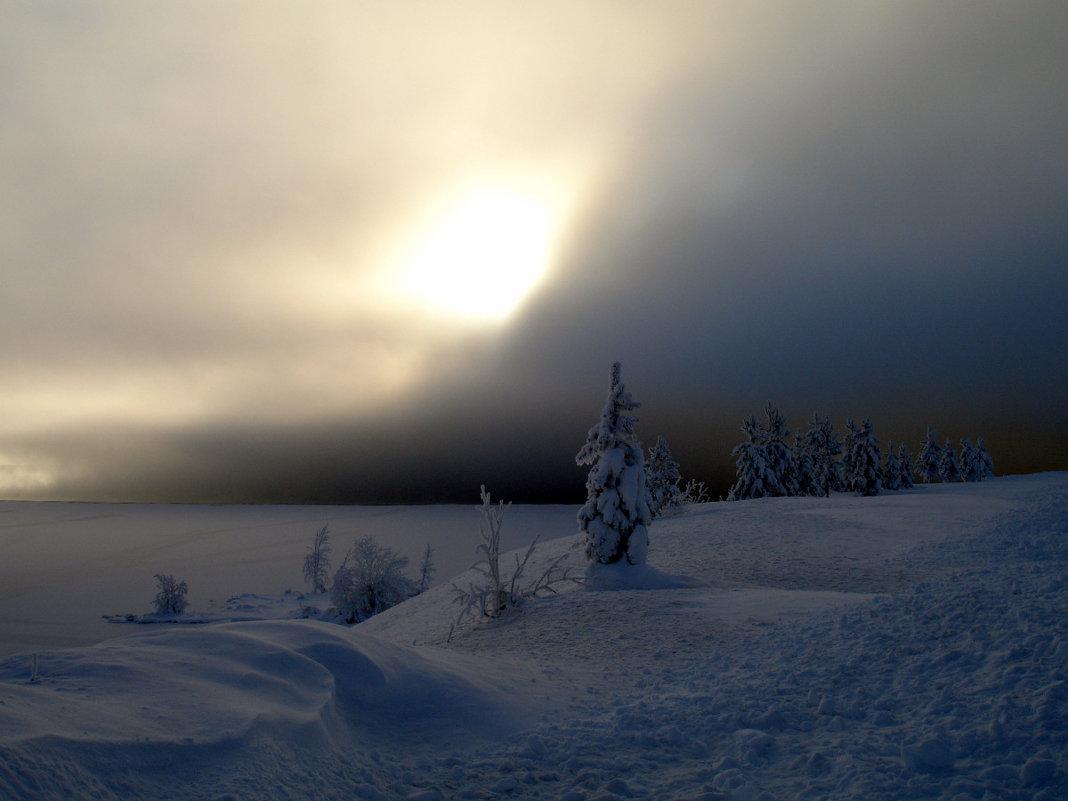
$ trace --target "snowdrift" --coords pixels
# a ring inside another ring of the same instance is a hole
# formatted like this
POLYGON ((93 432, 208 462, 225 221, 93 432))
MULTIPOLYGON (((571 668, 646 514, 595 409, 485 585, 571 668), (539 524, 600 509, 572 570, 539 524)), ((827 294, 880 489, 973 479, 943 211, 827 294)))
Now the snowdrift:
MULTIPOLYGON (((933 486, 874 498, 780 499, 706 505, 653 525, 649 570, 529 603, 498 621, 447 633, 456 613, 448 586, 438 587, 353 628, 312 621, 253 621, 177 627, 158 625, 88 648, 18 655, 0 662, 0 799, 457 799, 461 798, 753 800, 891 798, 1051 800, 1068 796, 1068 474, 1056 473, 965 485, 933 486)), ((540 560, 582 555, 575 536, 539 545, 540 560)))

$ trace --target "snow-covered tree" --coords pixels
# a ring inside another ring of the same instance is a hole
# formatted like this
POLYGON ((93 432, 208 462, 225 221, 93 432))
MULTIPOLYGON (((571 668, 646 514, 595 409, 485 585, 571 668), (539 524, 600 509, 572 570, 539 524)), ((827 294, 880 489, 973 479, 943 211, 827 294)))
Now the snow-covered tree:
POLYGON ((776 408, 769 401, 765 408, 767 423, 766 427, 757 422, 756 418, 751 416, 743 420, 742 430, 747 439, 732 450, 732 455, 736 457, 736 481, 728 496, 728 501, 771 496, 777 497, 797 494, 797 480, 798 468, 791 448, 786 440, 789 435, 785 420, 776 408))
POLYGON ((767 471, 766 488, 767 494, 778 497, 798 495, 798 467, 792 450, 787 441, 790 433, 786 426, 785 418, 769 401, 765 408, 767 423, 763 436, 764 457, 767 471))
POLYGON ((821 417, 817 412, 809 423, 810 429, 804 434, 803 443, 805 466, 802 470, 809 474, 805 483, 810 493, 829 497, 832 491, 840 491, 842 487, 841 469, 837 458, 842 453, 842 446, 829 418, 821 417))
POLYGON ((982 480, 982 471, 983 467, 981 455, 977 447, 972 443, 970 439, 962 439, 960 442, 961 448, 959 460, 960 464, 961 480, 967 482, 977 482, 982 480))
POLYGON ((304 579, 311 584, 315 593, 321 593, 326 592, 331 550, 328 527, 324 526, 316 532, 313 542, 304 558, 303 571, 304 579))
POLYGON ((903 443, 899 445, 898 454, 898 460, 900 467, 900 471, 898 481, 900 489, 908 489, 913 487, 913 473, 912 456, 906 445, 903 443))
POLYGON ((678 484, 681 479, 678 462, 674 458, 666 441, 663 436, 658 436, 655 446, 649 448, 645 462, 646 485, 649 496, 649 507, 652 518, 663 517, 677 511, 680 507, 680 496, 682 491, 678 484))
POLYGON ((870 496, 879 494, 881 487, 881 454, 878 442, 873 433, 873 426, 870 419, 865 419, 859 429, 853 420, 849 420, 847 425, 848 429, 844 459, 847 489, 862 495, 870 496))
POLYGON ((993 467, 993 460, 986 447, 983 438, 979 437, 976 444, 976 448, 979 454, 979 458, 981 467, 980 472, 980 480, 994 476, 993 467))
POLYGON ((895 449, 894 442, 891 438, 887 443, 887 453, 885 462, 882 469, 882 485, 884 489, 891 491, 901 489, 901 482, 902 466, 897 452, 895 449))
POLYGON ((741 429, 747 438, 732 449, 731 455, 736 457, 736 481, 729 491, 727 501, 734 501, 767 496, 765 480, 766 466, 763 445, 763 429, 755 416, 751 415, 744 419, 741 429))
POLYGON ((608 396, 599 422, 588 431, 586 442, 574 459, 578 465, 592 465, 587 480, 587 500, 578 513, 579 526, 585 535, 587 557, 591 562, 609 564, 624 560, 631 564, 644 564, 648 546, 647 527, 651 521, 642 448, 633 429, 638 419, 629 413, 640 406, 626 390, 621 378, 621 365, 617 362, 612 365, 608 396))
POLYGON ((807 437, 807 432, 803 433, 798 430, 792 450, 796 471, 796 490, 798 495, 811 496, 822 494, 821 490, 815 482, 813 456, 807 437))
POLYGON ((957 455, 952 446, 951 440, 947 437, 942 448, 939 464, 939 476, 942 482, 955 482, 961 480, 960 467, 957 455))
POLYGON ((404 574, 409 559, 398 555, 390 548, 380 546, 371 535, 356 540, 352 548, 336 572, 331 590, 331 599, 339 615, 348 623, 357 623, 399 603, 415 593, 415 584, 404 574))
POLYGON ((154 576, 159 588, 154 599, 154 605, 158 614, 181 614, 187 606, 186 596, 188 591, 188 587, 185 581, 178 582, 171 574, 155 574, 154 576))
POLYGON ((942 449, 937 440, 935 429, 928 424, 926 437, 921 444, 921 448, 917 456, 916 468, 920 477, 924 483, 932 483, 940 474, 940 467, 942 459, 942 449))

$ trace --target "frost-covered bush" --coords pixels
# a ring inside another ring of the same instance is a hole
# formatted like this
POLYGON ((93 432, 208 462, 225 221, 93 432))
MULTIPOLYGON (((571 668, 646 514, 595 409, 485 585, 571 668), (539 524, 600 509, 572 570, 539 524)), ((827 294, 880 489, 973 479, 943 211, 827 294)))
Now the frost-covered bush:
POLYGON ((181 614, 187 606, 186 596, 188 591, 188 587, 185 581, 178 582, 171 574, 154 574, 159 588, 155 596, 154 601, 156 612, 160 614, 181 614))
POLYGON ((329 541, 328 527, 324 526, 316 532, 313 542, 304 558, 303 573, 305 580, 311 584, 315 593, 321 593, 326 592, 331 548, 329 541))
POLYGON ((587 557, 591 562, 609 564, 623 561, 635 565, 645 563, 648 545, 647 527, 652 519, 649 507, 643 452, 633 429, 638 419, 628 413, 640 406, 626 390, 621 380, 621 365, 617 362, 612 365, 608 395, 599 423, 588 430, 586 442, 574 459, 577 465, 592 465, 587 480, 587 500, 578 513, 579 526, 585 536, 587 557))
POLYGON ((707 485, 704 482, 690 478, 681 491, 679 497, 679 504, 683 506, 693 504, 698 504, 710 502, 711 498, 707 485))
POLYGON ((555 594, 557 585, 571 580, 567 569, 560 568, 561 556, 537 577, 524 583, 524 573, 536 546, 537 538, 530 544, 521 559, 516 553, 515 565, 509 576, 505 576, 500 565, 500 532, 504 514, 509 505, 501 501, 496 506, 492 504, 491 497, 483 485, 480 489, 481 504, 478 509, 480 515, 479 526, 481 542, 475 547, 481 558, 470 568, 482 577, 480 581, 468 583, 466 589, 453 584, 457 602, 461 608, 457 623, 469 616, 476 616, 482 619, 494 619, 510 608, 518 607, 526 600, 546 592, 555 594))
POLYGON ((336 572, 331 590, 331 600, 340 617, 347 623, 357 623, 397 604, 416 593, 416 585, 404 574, 409 560, 405 557, 399 556, 390 548, 380 546, 372 536, 358 538, 336 572))
POLYGON ((419 579, 417 583, 416 592, 419 593, 425 592, 429 587, 431 578, 436 568, 433 559, 433 548, 427 543, 420 566, 419 575, 419 579))

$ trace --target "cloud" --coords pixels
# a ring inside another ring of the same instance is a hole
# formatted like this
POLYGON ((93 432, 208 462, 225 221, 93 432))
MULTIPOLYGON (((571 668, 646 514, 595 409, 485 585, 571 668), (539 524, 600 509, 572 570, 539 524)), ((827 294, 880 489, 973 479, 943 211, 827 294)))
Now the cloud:
POLYGON ((141 497, 429 498, 506 473, 555 498, 575 479, 570 459, 600 407, 609 363, 621 358, 652 438, 662 430, 697 472, 722 475, 739 419, 774 398, 797 422, 815 408, 910 429, 960 416, 960 425, 1004 430, 1004 448, 1042 452, 1039 418, 1055 415, 1068 398, 1064 364, 1068 185, 1068 142, 1063 135, 1066 13, 1058 3, 962 8, 919 3, 719 4, 679 2, 647 10, 604 3, 556 9, 394 3, 356 9, 324 4, 141 9, 109 5, 6 7, 0 14, 0 141, 0 234, 5 244, 4 292, 0 298, 0 452, 23 487, 53 475, 57 493, 141 497), (549 277, 504 326, 457 325, 381 292, 382 258, 430 200, 474 174, 548 176, 570 211, 549 277))

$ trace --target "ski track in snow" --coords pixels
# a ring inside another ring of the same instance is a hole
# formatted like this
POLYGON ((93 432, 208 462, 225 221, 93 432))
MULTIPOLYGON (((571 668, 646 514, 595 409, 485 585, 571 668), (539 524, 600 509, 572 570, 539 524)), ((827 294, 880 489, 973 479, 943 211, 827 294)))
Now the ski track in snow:
MULTIPOLYGON (((496 623, 463 626, 446 642, 455 611, 448 586, 438 587, 352 629, 308 621, 237 623, 151 631, 89 648, 43 654, 39 682, 28 682, 25 656, 0 662, 0 798, 305 799, 721 799, 1065 799, 1068 788, 1068 473, 915 490, 871 498, 777 499, 702 506, 651 526, 650 565, 658 576, 689 578, 691 586, 572 592, 533 601, 496 623)), ((541 564, 561 554, 581 568, 582 549, 570 538, 538 546, 541 564)))

